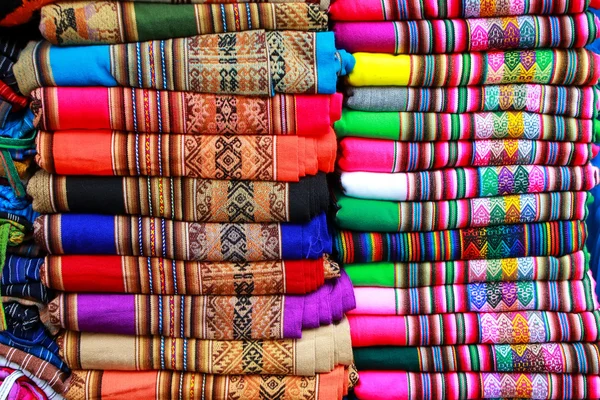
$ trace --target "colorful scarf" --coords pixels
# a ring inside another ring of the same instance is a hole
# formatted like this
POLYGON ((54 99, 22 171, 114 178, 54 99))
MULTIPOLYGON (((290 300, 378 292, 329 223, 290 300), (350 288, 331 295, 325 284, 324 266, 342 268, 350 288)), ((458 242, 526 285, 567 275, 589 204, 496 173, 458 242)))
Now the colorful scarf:
MULTIPOLYGON (((600 77, 600 55, 581 49, 572 50, 554 49, 538 49, 532 50, 479 53, 449 54, 428 56, 418 55, 398 55, 374 53, 354 53, 356 63, 348 78, 348 83, 353 86, 389 86, 436 87, 475 86, 479 85, 521 83, 564 85, 595 85, 600 77)), ((28 54, 28 47, 23 51, 28 54)), ((15 67, 16 75, 18 63, 15 67)))
POLYGON ((3 393, 6 399, 31 400, 46 400, 47 398, 46 394, 32 381, 20 371, 5 367, 0 367, 0 385, 2 385, 3 393))
POLYGON ((436 202, 393 202, 352 198, 339 193, 334 196, 338 207, 335 217, 337 227, 348 230, 384 232, 421 232, 515 224, 569 220, 585 220, 588 214, 587 205, 593 203, 593 198, 586 192, 557 192, 455 200, 447 200, 436 202))
POLYGON ((367 112, 344 108, 341 119, 335 123, 336 135, 340 138, 352 136, 357 137, 413 142, 500 139, 517 139, 591 143, 598 140, 600 132, 600 122, 595 119, 581 119, 516 111, 500 112, 485 112, 465 114, 424 113, 406 112, 367 112))
POLYGON ((3 267, 1 270, 0 292, 2 296, 7 296, 24 298, 44 302, 48 302, 48 292, 46 287, 41 284, 40 277, 40 267, 44 260, 41 258, 29 258, 8 254, 3 267))
POLYGON ((398 54, 428 54, 461 53, 482 51, 545 48, 582 48, 596 40, 599 34, 600 20, 589 12, 560 16, 523 16, 495 18, 405 21, 395 22, 339 22, 333 26, 338 46, 352 53, 359 52, 398 54))
POLYGON ((111 255, 161 257, 178 260, 219 262, 228 260, 232 262, 313 259, 320 259, 324 253, 331 253, 331 237, 329 233, 325 214, 320 215, 308 223, 303 224, 281 223, 249 223, 245 224, 225 223, 189 223, 149 217, 109 216, 89 214, 53 214, 40 216, 35 223, 35 234, 36 242, 51 254, 111 255))
POLYGON ((44 86, 116 86, 211 93, 272 96, 276 93, 316 93, 335 94, 338 75, 346 75, 346 69, 352 69, 354 59, 345 52, 335 50, 333 32, 314 33, 286 31, 267 32, 259 30, 245 32, 204 35, 160 41, 139 42, 134 44, 64 47, 53 46, 47 42, 30 43, 22 52, 18 62, 14 65, 14 72, 22 92, 29 93, 36 88, 44 86))
POLYGON ((346 106, 352 109, 363 111, 458 113, 506 111, 520 111, 589 119, 595 118, 600 108, 600 96, 597 86, 578 87, 524 84, 509 84, 505 85, 490 85, 475 87, 433 88, 383 87, 346 87, 346 106))
POLYGON ((354 348, 354 356, 357 370, 400 370, 412 372, 516 372, 539 373, 576 373, 596 375, 600 373, 600 349, 597 344, 587 343, 543 343, 541 344, 494 345, 481 344, 433 347, 394 347, 390 346, 359 348, 354 348))
POLYGON ((585 11, 589 3, 589 0, 532 0, 524 2, 516 1, 505 2, 501 1, 490 2, 485 0, 410 0, 399 2, 392 0, 334 0, 329 10, 332 21, 354 21, 409 20, 432 19, 492 17, 526 15, 555 15, 579 13, 585 11))
POLYGON ((36 126, 43 130, 101 129, 135 132, 216 135, 234 134, 247 135, 282 135, 319 136, 329 133, 331 125, 340 118, 342 94, 326 95, 288 95, 278 94, 273 97, 222 95, 140 89, 92 87, 47 87, 33 90, 31 107, 35 114, 36 126))
POLYGON ((298 376, 268 375, 213 375, 167 371, 113 371, 79 370, 73 371, 69 387, 64 396, 70 400, 108 399, 113 400, 158 400, 171 399, 194 400, 247 399, 298 399, 323 400, 340 399, 347 394, 350 384, 348 371, 341 366, 331 372, 308 377, 298 376))
POLYGON ((318 5, 300 2, 292 3, 244 3, 222 4, 154 4, 137 2, 93 1, 82 1, 74 2, 66 1, 41 8, 40 30, 45 39, 54 44, 64 45, 81 44, 110 44, 167 39, 205 34, 243 31, 259 29, 272 30, 322 31, 327 30, 328 18, 326 12, 320 11, 318 5))
POLYGON ((511 258, 531 256, 561 256, 583 250, 587 233, 584 221, 557 221, 534 224, 505 225, 490 227, 428 232, 390 233, 340 231, 334 235, 333 242, 337 257, 343 264, 385 261, 402 262, 417 262, 511 258))
MULTIPOLYGON (((512 139, 445 142, 402 142, 387 140, 356 138, 351 137, 340 140, 338 164, 342 171, 355 171, 391 173, 430 170, 451 167, 473 167, 515 165, 539 165, 584 166, 597 154, 600 147, 594 144, 582 143, 517 140, 512 139)), ((38 147, 38 152, 43 153, 43 148, 38 147)))
POLYGON ((600 311, 577 313, 561 313, 542 311, 520 311, 505 313, 457 313, 426 315, 408 315, 404 316, 386 315, 348 315, 352 337, 352 346, 357 347, 380 346, 424 346, 470 344, 515 344, 561 342, 598 342, 600 338, 599 326, 600 322, 600 311))
POLYGON ((583 279, 589 269, 589 254, 586 249, 560 257, 534 257, 491 259, 421 263, 395 263, 389 262, 354 264, 345 265, 344 269, 355 287, 386 287, 409 288, 429 286, 452 285, 485 282, 548 281, 570 281, 583 279))
POLYGON ((290 261, 209 263, 176 261, 159 258, 108 256, 71 255, 69 256, 47 256, 38 274, 47 287, 61 291, 74 292, 121 293, 178 295, 243 295, 300 294, 310 293, 323 285, 326 279, 333 279, 340 276, 339 266, 327 258, 315 260, 290 261))
POLYGON ((340 177, 341 185, 346 195, 359 198, 398 201, 412 201, 445 200, 484 197, 491 197, 518 194, 563 191, 585 191, 590 190, 600 183, 600 169, 589 164, 582 167, 569 167, 525 166, 506 165, 498 167, 464 168, 451 168, 439 170, 397 174, 358 172, 343 172, 340 177))
POLYGON ((51 175, 41 169, 29 181, 27 188, 28 193, 33 199, 33 206, 35 210, 44 214, 65 212, 119 214, 165 217, 173 220, 195 222, 231 222, 235 223, 256 222, 307 222, 329 208, 329 194, 325 175, 320 173, 316 176, 303 178, 297 183, 258 181, 209 180, 192 178, 130 177, 100 177, 51 175))
POLYGON ((490 313, 539 310, 544 311, 577 312, 598 310, 599 305, 594 292, 595 284, 590 271, 588 276, 580 281, 530 281, 508 282, 476 283, 461 285, 445 285, 406 289, 390 288, 355 287, 356 309, 351 313, 369 315, 411 315, 468 312, 490 313))
POLYGON ((600 398, 600 376, 577 374, 491 373, 458 372, 448 373, 416 373, 397 371, 361 371, 359 381, 354 393, 361 399, 380 400, 398 399, 413 400, 434 400, 442 398, 448 400, 485 399, 507 398, 538 399, 567 398, 574 400, 582 400, 596 398, 600 398))
POLYGON ((37 136, 37 163, 48 172, 66 175, 127 176, 182 176, 196 178, 242 180, 285 181, 297 182, 303 176, 316 174, 320 171, 333 173, 336 154, 336 137, 332 129, 329 134, 317 138, 292 136, 208 135, 176 135, 144 134, 104 130, 70 130, 52 132, 40 131, 37 136))
POLYGON ((343 319, 345 313, 355 307, 352 284, 345 274, 340 279, 326 282, 325 286, 306 296, 289 295, 253 296, 244 295, 230 296, 186 296, 99 294, 83 294, 61 293, 49 304, 46 317, 52 328, 61 328, 75 331, 145 336, 158 335, 169 337, 226 340, 301 338, 303 330, 318 328, 343 319))
POLYGON ((347 319, 338 324, 305 331, 301 339, 270 340, 245 340, 227 341, 169 338, 157 336, 138 336, 86 333, 67 331, 58 336, 57 341, 60 347, 61 354, 70 369, 115 370, 137 371, 152 370, 169 370, 227 375, 238 375, 252 374, 313 376, 317 373, 329 373, 338 365, 349 366, 352 362, 352 347, 347 319))

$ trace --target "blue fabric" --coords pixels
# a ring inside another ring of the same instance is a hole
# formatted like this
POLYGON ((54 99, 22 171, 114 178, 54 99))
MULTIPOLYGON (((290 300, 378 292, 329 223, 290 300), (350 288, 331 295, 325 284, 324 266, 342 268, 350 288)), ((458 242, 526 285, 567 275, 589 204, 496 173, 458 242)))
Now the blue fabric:
POLYGON ((321 32, 316 34, 316 60, 318 71, 318 80, 317 85, 318 93, 332 94, 336 92, 337 86, 337 77, 346 75, 354 69, 355 60, 352 55, 343 50, 336 51, 334 36, 334 32, 321 32), (333 77, 336 79, 331 79, 333 77))
POLYGON ((105 86, 112 87, 117 86, 117 82, 111 74, 110 59, 110 47, 106 45, 99 45, 97 46, 71 46, 67 47, 51 46, 49 57, 51 61, 51 66, 54 82, 58 86, 105 86))
POLYGON ((0 289, 2 296, 7 296, 32 299, 45 303, 49 301, 48 290, 41 282, 40 275, 40 268, 44 261, 44 258, 30 258, 9 254, 6 259, 2 272, 0 289))
POLYGON ((281 224, 282 247, 283 259, 289 260, 300 259, 313 259, 321 257, 325 253, 331 253, 332 249, 332 239, 328 229, 327 220, 324 212, 309 222, 304 224, 281 224))
POLYGON ((66 254, 116 254, 114 218, 113 216, 86 214, 63 214, 61 224, 61 235, 63 248, 66 254))
POLYGON ((18 198, 10 186, 0 185, 0 212, 4 212, 14 214, 24 218, 31 222, 33 222, 40 214, 34 211, 31 203, 25 198, 18 198))
POLYGON ((16 113, 12 112, 8 114, 6 119, 0 130, 0 136, 15 139, 21 139, 32 136, 30 135, 34 129, 34 113, 28 108, 24 110, 16 113))

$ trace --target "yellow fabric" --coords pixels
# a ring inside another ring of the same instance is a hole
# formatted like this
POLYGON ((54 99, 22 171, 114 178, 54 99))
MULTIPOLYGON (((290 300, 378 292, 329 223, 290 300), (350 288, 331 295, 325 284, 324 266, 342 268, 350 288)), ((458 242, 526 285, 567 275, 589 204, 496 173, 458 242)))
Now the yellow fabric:
POLYGON ((354 55, 356 62, 355 67, 348 77, 348 83, 353 86, 407 86, 410 78, 410 55, 397 55, 373 53, 355 53, 354 55))

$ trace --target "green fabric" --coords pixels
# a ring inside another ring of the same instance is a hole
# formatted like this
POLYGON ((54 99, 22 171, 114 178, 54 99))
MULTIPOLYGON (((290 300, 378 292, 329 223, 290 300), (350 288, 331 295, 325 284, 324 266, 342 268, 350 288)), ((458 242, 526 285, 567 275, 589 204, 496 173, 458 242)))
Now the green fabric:
POLYGON ((398 230, 399 214, 399 210, 398 203, 387 201, 360 199, 349 197, 337 191, 335 198, 339 209, 336 214, 336 222, 339 227, 345 229, 363 231, 371 231, 394 232, 398 230))
POLYGON ((344 269, 349 276, 354 286, 371 287, 394 287, 395 285, 394 279, 395 275, 394 270, 394 263, 390 262, 380 262, 378 263, 369 263, 349 264, 344 267, 344 269))
POLYGON ((190 32, 197 32, 195 13, 195 8, 193 4, 182 4, 174 7, 170 4, 160 4, 134 3, 135 10, 136 26, 140 41, 146 41, 153 40, 158 37, 169 37, 173 38, 189 36, 190 32), (161 24, 156 24, 156 14, 161 14, 161 24))
POLYGON ((334 123, 336 135, 341 138, 351 136, 386 139, 393 140, 398 140, 400 131, 399 116, 398 112, 364 112, 343 108, 341 119, 334 123))
POLYGON ((418 347, 412 347, 380 346, 382 347, 369 347, 353 348, 354 360, 355 364, 359 370, 393 370, 412 371, 416 372, 420 371, 420 365, 418 347))

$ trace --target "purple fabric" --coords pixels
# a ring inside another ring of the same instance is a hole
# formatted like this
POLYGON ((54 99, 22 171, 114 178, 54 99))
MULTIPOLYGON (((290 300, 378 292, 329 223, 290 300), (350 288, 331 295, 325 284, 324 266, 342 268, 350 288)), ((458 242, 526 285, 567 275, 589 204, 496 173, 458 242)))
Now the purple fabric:
POLYGON ((333 318, 334 316, 332 312, 331 304, 336 301, 331 301, 332 297, 331 296, 331 291, 327 285, 322 289, 328 289, 319 291, 320 295, 320 302, 318 310, 319 312, 320 323, 322 326, 329 325, 333 323, 333 318))
POLYGON ((356 300, 354 294, 354 289, 351 281, 349 277, 346 272, 342 269, 340 278, 338 280, 338 284, 341 288, 342 294, 341 298, 343 306, 344 313, 348 312, 356 308, 356 300))
POLYGON ((320 289, 316 291, 309 294, 305 297, 303 316, 302 320, 303 322, 303 329, 312 329, 320 327, 319 313, 319 309, 321 301, 321 291, 320 289))
POLYGON ((343 294, 341 290, 342 289, 339 283, 339 279, 335 279, 337 280, 331 282, 329 286, 331 303, 332 307, 332 313, 333 319, 337 321, 342 319, 344 314, 343 305, 342 300, 343 294))
POLYGON ((115 333, 132 335, 136 335, 135 324, 135 307, 134 296, 130 295, 121 295, 113 294, 109 295, 95 294, 78 294, 77 299, 77 305, 79 330, 86 332, 109 333, 115 333))
POLYGON ((395 35, 394 24, 389 22, 338 22, 333 27, 337 48, 342 48, 351 53, 360 52, 385 53, 395 54, 395 35))
POLYGON ((285 338, 302 338, 302 323, 303 311, 305 300, 304 296, 295 296, 291 295, 285 297, 284 304, 284 321, 283 334, 285 338))

